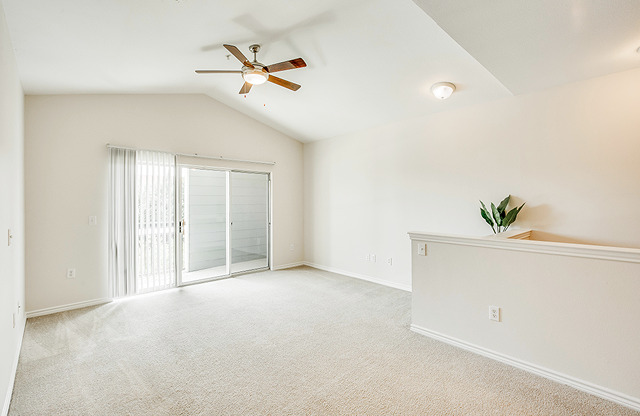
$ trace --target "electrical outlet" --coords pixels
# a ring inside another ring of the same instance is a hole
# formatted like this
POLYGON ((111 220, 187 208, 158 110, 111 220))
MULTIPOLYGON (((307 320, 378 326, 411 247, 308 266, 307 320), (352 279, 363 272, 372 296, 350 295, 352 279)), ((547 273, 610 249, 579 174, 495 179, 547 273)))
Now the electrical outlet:
POLYGON ((489 306, 489 319, 495 321, 500 322, 501 320, 500 311, 501 313, 500 307, 494 306, 489 306))
POLYGON ((376 256, 375 254, 371 254, 370 257, 370 258, 372 262, 376 262, 376 256))
POLYGON ((67 275, 65 276, 69 279, 74 279, 76 276, 76 269, 72 268, 69 268, 67 271, 67 275))
POLYGON ((393 262, 393 260, 390 256, 386 261, 389 266, 392 266, 393 262))
POLYGON ((294 251, 295 247, 296 246, 292 243, 293 244, 290 244, 289 250, 292 251, 294 251))
POLYGON ((426 243, 420 243, 422 242, 418 243, 418 255, 425 256, 427 255, 427 248, 426 243))

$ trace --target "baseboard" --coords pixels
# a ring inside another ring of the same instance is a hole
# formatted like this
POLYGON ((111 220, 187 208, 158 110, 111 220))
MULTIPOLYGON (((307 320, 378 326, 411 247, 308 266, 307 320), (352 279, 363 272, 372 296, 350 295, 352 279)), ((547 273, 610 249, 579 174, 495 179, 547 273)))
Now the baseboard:
POLYGON ((411 286, 387 281, 385 280, 346 271, 305 261, 304 265, 318 269, 351 277, 390 287, 401 290, 411 292, 411 286))
POLYGON ((70 304, 30 311, 26 313, 26 317, 29 318, 51 314, 76 309, 92 306, 108 303, 113 300, 110 298, 100 298, 86 301, 78 302, 70 304))
POLYGON ((412 324, 411 325, 411 330, 417 333, 431 338, 463 349, 495 360, 560 383, 630 408, 636 410, 640 410, 640 398, 633 397, 562 373, 552 370, 494 351, 467 342, 412 324))
POLYGON ((305 265, 305 263, 301 261, 299 262, 297 262, 274 266, 272 266, 271 270, 273 271, 287 269, 291 268, 298 267, 305 265))
POLYGON ((19 339, 12 366, 11 375, 10 381, 8 387, 3 406, 1 416, 7 416, 9 411, 15 379, 17 371, 21 349, 22 344, 26 325, 26 319, 21 322, 21 333, 19 339))

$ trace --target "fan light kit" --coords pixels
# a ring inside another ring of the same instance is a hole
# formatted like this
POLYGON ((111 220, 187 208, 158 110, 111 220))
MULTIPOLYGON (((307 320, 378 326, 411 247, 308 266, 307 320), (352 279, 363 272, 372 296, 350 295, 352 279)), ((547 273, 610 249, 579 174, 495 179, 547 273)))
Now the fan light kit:
POLYGON ((440 100, 444 100, 450 97, 456 88, 454 84, 449 82, 437 82, 431 87, 431 91, 434 96, 440 100))
POLYGON ((245 81, 253 85, 257 85, 262 84, 266 82, 268 78, 268 74, 265 74, 262 69, 255 68, 251 69, 252 68, 247 68, 242 71, 242 76, 245 81))
POLYGON ((218 73, 236 73, 241 74, 245 82, 239 93, 246 94, 250 91, 252 86, 262 84, 268 81, 294 91, 296 91, 302 86, 271 75, 271 73, 299 68, 306 67, 305 61, 301 58, 299 58, 266 66, 256 60, 256 54, 260 49, 260 45, 256 44, 251 45, 249 49, 254 55, 253 61, 249 61, 236 46, 224 44, 224 47, 243 64, 241 70, 196 70, 195 72, 199 74, 218 73))

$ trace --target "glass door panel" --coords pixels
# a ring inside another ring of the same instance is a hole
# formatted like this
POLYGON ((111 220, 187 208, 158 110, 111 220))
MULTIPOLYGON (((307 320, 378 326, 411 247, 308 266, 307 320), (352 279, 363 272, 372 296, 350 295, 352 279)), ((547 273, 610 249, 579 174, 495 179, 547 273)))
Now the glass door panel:
POLYGON ((228 198, 227 183, 228 172, 216 170, 182 167, 180 182, 180 211, 181 215, 180 230, 182 247, 181 260, 181 283, 189 283, 229 275, 227 256, 228 237, 227 220, 227 202, 228 198))
POLYGON ((269 173, 259 173, 237 172, 231 171, 230 176, 230 206, 231 228, 231 274, 269 267, 269 173))

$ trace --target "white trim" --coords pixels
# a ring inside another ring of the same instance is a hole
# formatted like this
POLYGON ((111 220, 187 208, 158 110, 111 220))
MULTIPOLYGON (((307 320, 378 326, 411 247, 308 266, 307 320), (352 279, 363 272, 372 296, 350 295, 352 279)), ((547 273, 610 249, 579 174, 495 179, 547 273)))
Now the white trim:
POLYGON ((146 149, 127 147, 122 146, 114 145, 107 143, 106 146, 107 148, 111 148, 127 150, 144 151, 158 152, 165 153, 170 153, 176 156, 189 157, 218 160, 236 162, 257 164, 274 165, 276 164, 276 162, 268 161, 261 161, 249 160, 233 158, 226 158, 222 156, 212 156, 202 155, 195 153, 175 153, 167 151, 161 150, 146 149))
POLYGON ((640 249, 566 243, 539 241, 522 240, 481 237, 473 237, 430 233, 408 232, 411 240, 481 247, 530 252, 546 254, 619 261, 625 262, 640 263, 640 249))
POLYGON ((7 416, 9 411, 17 370, 24 334, 25 329, 26 325, 26 318, 21 323, 22 331, 20 335, 12 366, 11 375, 6 395, 5 397, 1 415, 3 416, 7 416))
POLYGON ((280 265, 275 265, 271 267, 272 272, 273 271, 286 269, 303 266, 305 265, 305 262, 302 261, 280 265))
POLYGON ((305 261, 304 265, 321 270, 344 275, 350 277, 359 279, 389 287, 409 292, 413 291, 412 290, 411 285, 402 284, 400 283, 391 282, 382 279, 376 278, 361 274, 346 271, 327 266, 325 266, 305 261))
POLYGON ((424 328, 411 323, 410 329, 414 332, 428 337, 454 346, 489 358, 560 383, 602 398, 636 410, 640 410, 640 398, 633 397, 565 374, 500 353, 441 333, 424 328))
POLYGON ((486 238, 501 239, 508 239, 527 240, 531 240, 533 230, 527 229, 524 230, 520 229, 514 229, 505 232, 497 233, 499 234, 490 235, 486 238))
POLYGON ((101 298, 97 299, 79 302, 53 307, 30 311, 26 313, 26 317, 29 318, 46 315, 52 314, 60 312, 72 310, 92 306, 99 305, 112 302, 112 298, 101 298))

